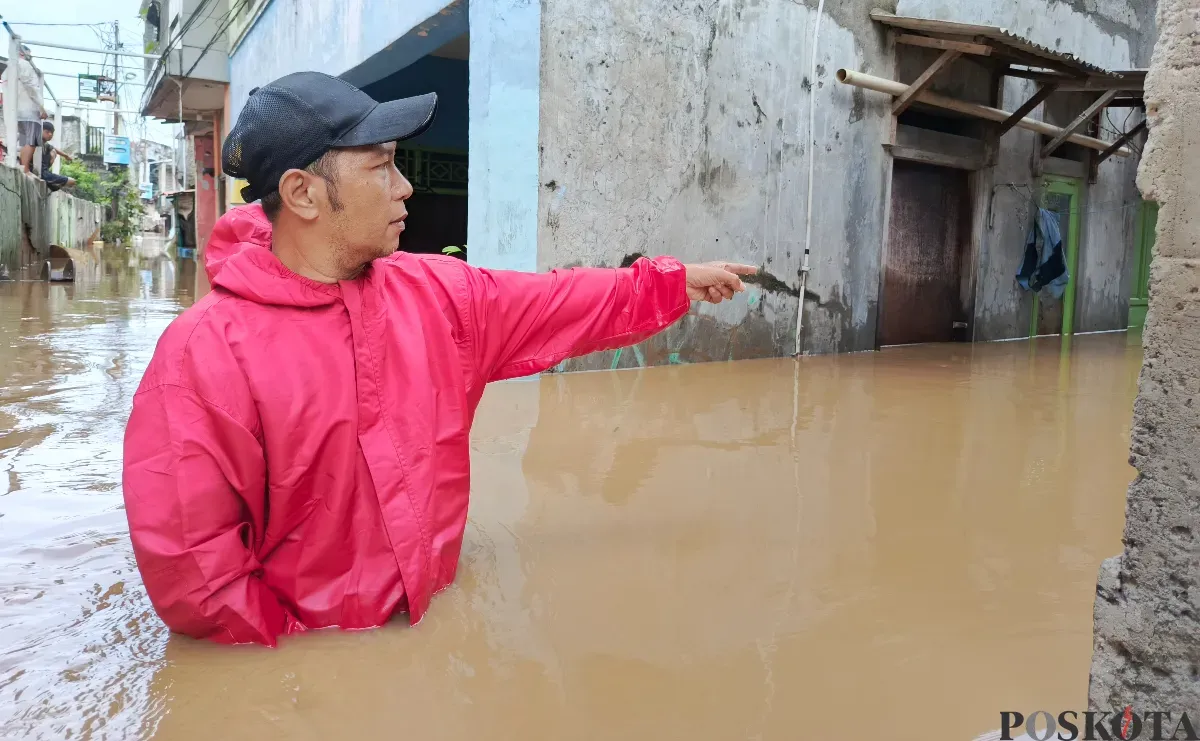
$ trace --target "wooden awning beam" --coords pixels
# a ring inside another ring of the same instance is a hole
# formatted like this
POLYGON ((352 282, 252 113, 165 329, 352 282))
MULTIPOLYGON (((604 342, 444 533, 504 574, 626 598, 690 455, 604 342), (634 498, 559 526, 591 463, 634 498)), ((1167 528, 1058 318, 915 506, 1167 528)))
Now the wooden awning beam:
POLYGON ((956 50, 962 53, 980 56, 992 56, 993 48, 984 44, 949 40, 914 34, 907 33, 896 36, 897 43, 921 47, 945 50, 956 50))
POLYGON ((1143 119, 1141 122, 1124 134, 1115 141, 1105 150, 1098 155, 1097 160, 1097 164, 1103 162, 1117 152, 1134 137, 1141 133, 1147 126, 1147 120, 1143 119))
POLYGON ((1081 128, 1100 110, 1104 107, 1117 95, 1118 91, 1110 90, 1105 92, 1083 111, 1042 149, 1041 155, 1043 159, 1050 156, 1073 134, 1081 128))
POLYGON ((1002 136, 1014 127, 1039 105, 1058 89, 1058 85, 1054 83, 1045 83, 1024 103, 1009 116, 1000 126, 998 135, 1002 136))
POLYGON ((1131 79, 1116 77, 1111 78, 1096 76, 1080 79, 1057 73, 1041 72, 1028 69, 1018 69, 1010 66, 1003 71, 1003 75, 1036 81, 1043 83, 1055 83, 1059 85, 1059 90, 1063 92, 1072 92, 1114 90, 1140 94, 1143 90, 1143 81, 1139 79, 1131 79))
POLYGON ((954 49, 946 49, 901 95, 896 98, 892 111, 893 115, 898 116, 902 113, 915 101, 916 97, 929 86, 935 74, 952 61, 962 55, 961 51, 954 49))

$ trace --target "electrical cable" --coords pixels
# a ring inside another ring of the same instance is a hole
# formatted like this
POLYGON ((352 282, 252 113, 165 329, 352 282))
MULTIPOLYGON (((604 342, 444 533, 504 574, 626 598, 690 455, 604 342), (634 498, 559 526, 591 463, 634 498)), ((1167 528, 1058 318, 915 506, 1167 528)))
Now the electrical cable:
POLYGON ((182 77, 185 78, 189 77, 203 59, 217 39, 224 35, 242 9, 246 6, 247 0, 241 0, 238 4, 230 8, 221 19, 217 23, 222 24, 210 39, 199 54, 191 67, 182 77))

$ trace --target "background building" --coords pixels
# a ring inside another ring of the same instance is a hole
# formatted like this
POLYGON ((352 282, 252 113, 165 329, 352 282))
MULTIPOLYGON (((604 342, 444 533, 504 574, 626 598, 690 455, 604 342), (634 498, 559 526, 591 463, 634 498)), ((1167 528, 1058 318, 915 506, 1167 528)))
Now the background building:
MULTIPOLYGON (((949 4, 934 0, 901 0, 872 17, 876 2, 829 3, 820 25, 815 78, 809 73, 816 3, 625 0, 600 4, 545 0, 443 0, 286 3, 254 0, 230 5, 216 16, 228 26, 228 128, 252 88, 295 70, 314 69, 340 75, 382 100, 437 90, 443 103, 435 127, 400 150, 401 165, 416 187, 404 248, 424 252, 467 241, 474 265, 528 270, 577 265, 623 265, 643 254, 671 253, 685 260, 728 259, 760 265, 762 280, 731 305, 699 306, 673 329, 624 354, 606 353, 566 363, 566 369, 863 350, 918 341, 984 340, 1121 329, 1144 315, 1145 268, 1155 211, 1140 199, 1133 179, 1142 140, 1141 84, 1155 37, 1154 4, 1115 0, 1085 5, 1041 0, 949 4), (1039 206, 1058 213, 1071 280, 1062 299, 1021 289, 1014 280, 1039 206), (905 84, 923 79, 926 91, 1011 112, 1060 127, 1047 134, 929 105, 918 95, 895 116, 893 96, 837 82, 842 68, 905 84), (811 257, 799 348, 795 336, 811 156, 814 166, 811 257), (1133 130, 1123 151, 1112 157, 1052 133, 1075 123, 1074 134, 1111 141, 1133 130), (815 96, 815 128, 808 127, 809 96, 815 96)), ((225 203, 238 203, 236 187, 225 186, 225 203)))

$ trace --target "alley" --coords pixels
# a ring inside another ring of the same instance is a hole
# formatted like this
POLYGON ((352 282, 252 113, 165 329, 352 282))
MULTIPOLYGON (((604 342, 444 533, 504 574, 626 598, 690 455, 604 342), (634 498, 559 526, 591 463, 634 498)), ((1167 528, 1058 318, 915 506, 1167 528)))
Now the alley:
POLYGON ((415 629, 399 619, 383 631, 316 633, 289 638, 276 650, 222 647, 167 634, 141 589, 121 506, 121 439, 132 396, 160 333, 191 300, 179 264, 146 248, 143 256, 81 264, 74 286, 12 281, 0 286, 0 737, 47 738, 490 738, 970 738, 995 727, 998 708, 1084 706, 1097 567, 1120 548, 1130 413, 1141 357, 1139 338, 1125 333, 1076 337, 1067 350, 1055 341, 920 346, 874 353, 554 375, 495 385, 487 392, 474 427, 472 506, 459 576, 415 629))

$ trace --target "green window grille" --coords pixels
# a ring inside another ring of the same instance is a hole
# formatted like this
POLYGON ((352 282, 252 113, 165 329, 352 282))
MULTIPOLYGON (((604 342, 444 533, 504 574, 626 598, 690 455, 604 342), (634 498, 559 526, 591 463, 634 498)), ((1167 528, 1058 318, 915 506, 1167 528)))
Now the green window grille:
POLYGON ((460 151, 438 150, 399 147, 396 153, 396 165, 413 186, 415 193, 433 193, 445 195, 467 196, 468 164, 468 155, 460 151))

